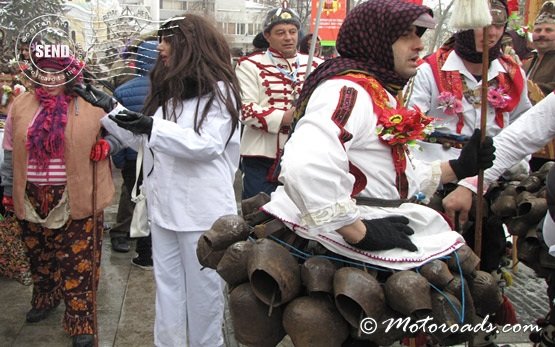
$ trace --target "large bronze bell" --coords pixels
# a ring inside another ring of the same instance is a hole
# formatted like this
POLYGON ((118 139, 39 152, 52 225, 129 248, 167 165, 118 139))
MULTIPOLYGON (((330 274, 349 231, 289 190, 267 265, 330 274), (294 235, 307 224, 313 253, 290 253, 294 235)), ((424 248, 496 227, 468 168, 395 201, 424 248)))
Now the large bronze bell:
POLYGON ((467 280, 462 277, 458 274, 454 274, 454 278, 444 289, 444 291, 451 294, 457 298, 460 302, 465 304, 465 323, 472 323, 472 320, 476 313, 473 300, 472 295, 470 291, 470 286, 467 280))
POLYGON ((526 191, 527 192, 535 192, 539 190, 542 184, 542 181, 539 176, 531 175, 529 176, 523 180, 521 182, 517 187, 517 191, 522 192, 526 191))
POLYGON ((497 216, 505 218, 506 217, 511 217, 517 215, 517 210, 515 196, 513 195, 501 195, 495 199, 491 205, 491 209, 493 214, 497 216))
POLYGON ((248 238, 250 231, 248 224, 244 221, 242 217, 237 215, 224 215, 217 219, 213 224, 209 230, 203 233, 202 238, 204 238, 209 247, 216 251, 224 250, 234 243, 240 241, 244 241, 248 238))
POLYGON ((394 273, 386 280, 384 289, 387 304, 396 311, 406 316, 415 316, 422 317, 430 314, 432 308, 430 286, 427 279, 413 271, 406 270, 394 273))
POLYGON ((376 319, 381 316, 385 308, 385 299, 383 290, 378 281, 370 274, 362 270, 352 267, 343 267, 335 272, 333 283, 335 300, 336 306, 344 318, 354 327, 358 327, 362 318, 369 317, 376 319))
POLYGON ((517 246, 516 244, 518 250, 517 255, 519 260, 539 274, 543 272, 539 260, 540 248, 542 247, 537 237, 535 237, 536 233, 536 228, 530 228, 525 235, 517 239, 517 246))
POLYGON ((427 279, 431 284, 441 289, 445 287, 453 278, 453 274, 450 272, 448 267, 446 263, 438 259, 435 259, 421 266, 419 271, 421 275, 427 279))
POLYGON ((465 244, 459 248, 454 252, 450 254, 450 258, 447 260, 447 264, 450 270, 454 272, 459 272, 459 265, 464 275, 471 276, 473 275, 479 265, 480 259, 469 246, 465 244))
POLYGON ((258 212, 259 208, 268 203, 271 199, 268 194, 264 192, 261 192, 256 195, 252 197, 247 199, 243 199, 241 202, 241 208, 243 216, 247 216, 252 214, 258 212))
POLYGON ((281 308, 274 308, 268 317, 269 308, 256 297, 248 283, 243 283, 231 291, 229 298, 229 308, 232 320, 235 338, 240 343, 250 347, 274 347, 284 338, 285 334, 282 324, 283 317, 281 308))
POLYGON ((482 271, 477 271, 476 276, 470 283, 470 289, 477 315, 483 317, 493 314, 500 308, 503 303, 502 293, 496 280, 490 273, 482 271))
POLYGON ((283 314, 283 325, 287 333, 291 339, 295 347, 339 347, 346 340, 349 334, 349 326, 338 311, 333 303, 327 296, 306 297, 299 297, 287 304, 283 314))
POLYGON ((437 339, 444 345, 451 345, 463 343, 471 339, 472 333, 467 331, 463 332, 453 332, 446 328, 456 325, 461 326, 466 323, 467 319, 463 310, 461 303, 458 298, 451 294, 446 292, 442 293, 434 292, 432 295, 432 304, 433 322, 438 328, 428 332, 437 339), (449 340, 448 344, 444 343, 449 340), (464 316, 465 320, 461 320, 464 316))
POLYGON ((197 245, 197 249, 196 251, 199 262, 203 267, 207 267, 212 269, 216 269, 220 260, 223 257, 225 250, 216 251, 211 248, 206 241, 206 239, 201 236, 198 241, 197 245))
POLYGON ((321 257, 315 256, 307 259, 301 266, 301 279, 302 283, 306 288, 308 293, 322 292, 326 293, 333 294, 333 280, 336 269, 336 266, 328 259, 321 257))
POLYGON ((296 259, 284 247, 269 239, 259 239, 254 244, 248 262, 248 267, 249 279, 254 293, 261 301, 270 306, 276 307, 293 299, 300 293, 301 287, 300 268, 296 259))
POLYGON ((547 211, 547 202, 545 198, 540 198, 533 196, 535 197, 527 197, 520 201, 517 206, 518 216, 522 218, 530 224, 537 224, 545 215, 547 211))
POLYGON ((232 287, 248 281, 248 271, 247 267, 249 255, 253 246, 253 242, 249 241, 239 241, 228 247, 220 261, 216 269, 219 275, 232 287))

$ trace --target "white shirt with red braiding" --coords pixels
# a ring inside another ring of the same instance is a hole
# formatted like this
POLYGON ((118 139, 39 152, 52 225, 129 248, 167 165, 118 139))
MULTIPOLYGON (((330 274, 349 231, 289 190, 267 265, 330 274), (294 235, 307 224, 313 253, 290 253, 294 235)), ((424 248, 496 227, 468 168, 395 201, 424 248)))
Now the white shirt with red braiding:
MULTIPOLYGON (((276 154, 287 138, 288 129, 282 129, 281 124, 284 112, 290 109, 301 91, 306 75, 308 55, 299 53, 294 57, 285 59, 278 51, 270 49, 269 51, 256 53, 245 57, 240 60, 236 68, 236 73, 242 89, 242 112, 241 121, 245 126, 241 141, 241 155, 248 156, 260 156, 270 158, 276 158, 276 154)), ((312 65, 312 71, 323 61, 318 58, 314 58, 312 65)))

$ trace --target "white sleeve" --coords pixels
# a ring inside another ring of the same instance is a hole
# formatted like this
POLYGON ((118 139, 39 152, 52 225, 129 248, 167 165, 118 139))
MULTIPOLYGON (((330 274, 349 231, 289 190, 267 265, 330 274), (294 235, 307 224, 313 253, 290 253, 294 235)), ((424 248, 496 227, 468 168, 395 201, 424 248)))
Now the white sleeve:
MULTIPOLYGON (((181 158, 199 161, 210 161, 222 155, 225 150, 227 142, 232 130, 231 125, 231 117, 223 103, 217 98, 216 98, 205 119, 200 130, 200 134, 196 132, 192 127, 184 127, 178 123, 155 117, 150 138, 147 144, 147 148, 151 148, 157 152, 164 153, 172 157, 181 158)), ((203 106, 202 102, 199 106, 199 113, 202 112, 203 106)), ((184 112, 193 112, 192 108, 181 111, 184 112)), ((240 130, 235 129, 236 132, 240 130)))
MULTIPOLYGON (((133 150, 137 151, 142 144, 142 139, 148 135, 141 134, 134 134, 131 132, 118 126, 114 121, 109 118, 109 115, 116 115, 119 111, 115 113, 115 109, 101 119, 102 126, 108 131, 108 133, 114 136, 126 146, 133 149, 133 150)), ((124 106, 118 105, 119 110, 125 110, 124 106)))
POLYGON ((284 184, 284 190, 300 211, 303 219, 313 231, 335 229, 354 222, 359 218, 359 211, 351 197, 355 179, 349 172, 349 159, 348 154, 349 148, 359 135, 353 134, 353 139, 344 143, 339 139, 343 129, 333 121, 332 116, 338 104, 341 89, 347 85, 357 90, 356 102, 348 121, 348 131, 368 131, 360 121, 364 118, 374 119, 371 101, 368 95, 364 90, 353 83, 333 81, 328 81, 314 91, 307 106, 306 113, 296 126, 292 136, 286 144, 282 161, 282 170, 279 178, 284 184))
POLYGON ((493 167, 485 171, 484 175, 486 184, 494 181, 508 169, 524 158, 529 154, 534 153, 551 141, 555 135, 555 94, 551 93, 533 107, 526 112, 498 135, 494 137, 494 145, 496 149, 494 163, 493 167))

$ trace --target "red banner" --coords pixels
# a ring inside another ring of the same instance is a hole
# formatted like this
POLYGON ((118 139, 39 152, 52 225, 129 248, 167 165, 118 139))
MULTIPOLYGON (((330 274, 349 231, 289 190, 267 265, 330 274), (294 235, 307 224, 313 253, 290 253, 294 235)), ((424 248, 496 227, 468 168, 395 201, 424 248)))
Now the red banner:
POLYGON ((413 3, 419 5, 423 5, 423 0, 403 0, 406 2, 413 3))
MULTIPOLYGON (((327 46, 334 45, 341 25, 342 24, 347 12, 347 0, 324 0, 323 7, 320 19, 318 33, 323 45, 327 46)), ((314 32, 318 10, 319 0, 312 0, 311 26, 310 27, 311 32, 314 32)))

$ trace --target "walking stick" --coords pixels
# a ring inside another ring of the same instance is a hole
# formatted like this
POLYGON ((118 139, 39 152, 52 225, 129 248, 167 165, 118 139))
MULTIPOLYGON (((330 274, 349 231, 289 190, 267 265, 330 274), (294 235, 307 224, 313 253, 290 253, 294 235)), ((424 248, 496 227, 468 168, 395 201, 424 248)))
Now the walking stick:
MULTIPOLYGON (((483 144, 486 135, 487 113, 488 72, 488 61, 489 57, 488 42, 486 39, 487 31, 487 27, 483 27, 483 36, 482 69, 481 103, 481 116, 480 120, 481 138, 481 144, 483 144)), ((474 242, 474 250, 477 256, 481 258, 482 233, 483 205, 484 175, 484 170, 480 168, 478 175, 477 189, 476 212, 475 237, 474 242)))
MULTIPOLYGON (((488 57, 489 53, 487 35, 487 27, 492 23, 488 0, 455 0, 453 11, 457 15, 451 17, 450 25, 457 29, 470 29, 483 28, 482 65, 482 71, 481 78, 482 82, 481 91, 481 116, 480 120, 481 138, 481 145, 484 142, 486 133, 487 115, 488 67, 489 69, 488 57)), ((478 257, 481 257, 482 231, 483 206, 484 170, 480 170, 478 174, 476 212, 475 238, 474 247, 474 251, 478 257)))
MULTIPOLYGON (((92 292, 93 316, 94 346, 98 347, 98 331, 97 314, 96 289, 97 257, 98 252, 97 243, 97 233, 98 227, 97 218, 96 213, 97 215, 97 162, 92 160, 92 170, 93 168, 92 177, 92 209, 93 217, 92 215, 93 235, 93 245, 92 276, 92 284, 91 282, 92 292)), ((99 137, 97 134, 97 141, 99 137)))

